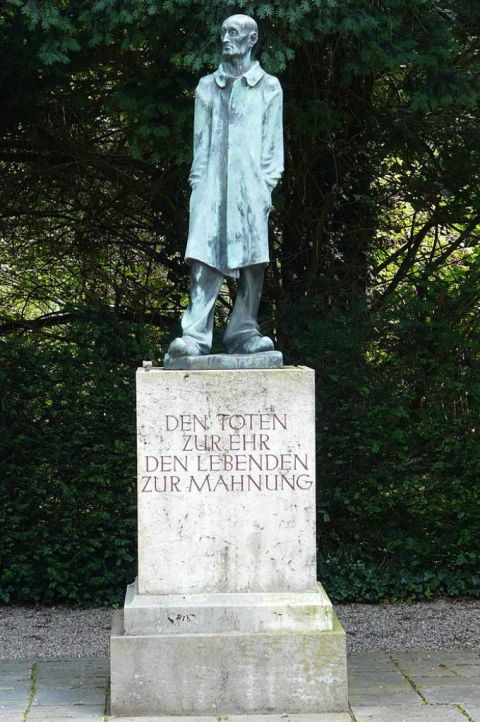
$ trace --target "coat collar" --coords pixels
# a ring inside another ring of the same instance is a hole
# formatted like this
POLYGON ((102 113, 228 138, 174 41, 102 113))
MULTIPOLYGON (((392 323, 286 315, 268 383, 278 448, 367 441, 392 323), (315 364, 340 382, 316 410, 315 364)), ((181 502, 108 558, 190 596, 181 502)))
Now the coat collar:
MULTIPOLYGON (((251 87, 255 86, 265 74, 265 72, 261 67, 259 62, 255 61, 249 70, 240 77, 251 87)), ((226 86, 227 80, 230 76, 225 71, 221 63, 219 67, 213 74, 218 87, 223 88, 226 86)))

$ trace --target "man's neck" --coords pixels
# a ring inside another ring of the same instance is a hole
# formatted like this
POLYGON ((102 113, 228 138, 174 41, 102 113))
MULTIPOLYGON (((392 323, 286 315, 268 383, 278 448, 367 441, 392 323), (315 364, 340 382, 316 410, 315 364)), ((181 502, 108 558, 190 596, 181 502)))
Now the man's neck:
POLYGON ((252 66, 254 62, 251 57, 250 53, 242 57, 233 57, 228 59, 224 58, 222 64, 225 73, 234 77, 239 77, 246 73, 252 66))

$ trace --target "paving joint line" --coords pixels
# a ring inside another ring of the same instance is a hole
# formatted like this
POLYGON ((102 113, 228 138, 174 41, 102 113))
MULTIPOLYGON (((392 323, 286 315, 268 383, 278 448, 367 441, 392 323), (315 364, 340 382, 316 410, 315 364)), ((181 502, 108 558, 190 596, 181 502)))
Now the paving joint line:
POLYGON ((428 701, 414 681, 401 667, 399 663, 392 657, 391 658, 392 662, 394 666, 395 666, 402 676, 409 684, 425 705, 431 705, 428 701))
POLYGON ((37 681, 38 674, 37 673, 37 663, 33 662, 30 675, 31 683, 31 687, 27 704, 26 708, 21 717, 21 722, 26 722, 36 693, 37 681))
POLYGON ((438 666, 450 672, 456 677, 460 677, 460 674, 458 673, 454 670, 449 667, 445 664, 441 664, 438 666))
POLYGON ((104 709, 103 714, 102 722, 108 722, 109 718, 109 699, 111 683, 110 678, 109 676, 107 683, 105 691, 104 709))
POLYGON ((458 704, 456 705, 455 705, 463 716, 470 722, 476 722, 468 713, 462 704, 458 704))

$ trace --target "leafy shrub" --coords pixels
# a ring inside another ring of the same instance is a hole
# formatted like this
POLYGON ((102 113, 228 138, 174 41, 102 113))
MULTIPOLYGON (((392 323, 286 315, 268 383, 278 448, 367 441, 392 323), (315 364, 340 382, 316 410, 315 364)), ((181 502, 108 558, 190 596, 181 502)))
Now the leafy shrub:
POLYGON ((480 406, 479 342, 475 334, 467 334, 464 325, 445 317, 439 318, 414 304, 401 311, 392 309, 381 318, 341 317, 313 321, 299 334, 296 362, 306 361, 317 369, 317 417, 319 576, 334 599, 373 601, 387 598, 408 599, 438 595, 480 595, 480 497, 478 490, 480 447, 478 421, 480 406))
MULTIPOLYGON (((299 306, 280 319, 280 327, 295 328, 287 361, 315 367, 317 374, 318 524, 319 577, 334 600, 370 601, 465 595, 480 596, 480 497, 478 493, 480 384, 478 339, 457 322, 438 318, 413 302, 400 310, 394 307, 380 316, 337 314, 320 320, 299 306)), ((73 324, 65 337, 28 335, 7 338, 0 348, 2 483, 0 489, 0 592, 2 601, 58 603, 120 603, 127 583, 135 577, 136 541, 134 371, 144 358, 155 358, 156 332, 151 328, 149 340, 141 328, 109 318, 94 318, 73 324)))
POLYGON ((111 319, 96 319, 89 322, 73 324, 66 339, 39 338, 35 335, 8 338, 1 346, 0 390, 2 399, 1 434, 2 482, 0 488, 0 597, 3 601, 84 603, 117 602, 124 592, 125 584, 135 576, 136 542, 135 382, 135 369, 150 350, 135 328, 111 319))

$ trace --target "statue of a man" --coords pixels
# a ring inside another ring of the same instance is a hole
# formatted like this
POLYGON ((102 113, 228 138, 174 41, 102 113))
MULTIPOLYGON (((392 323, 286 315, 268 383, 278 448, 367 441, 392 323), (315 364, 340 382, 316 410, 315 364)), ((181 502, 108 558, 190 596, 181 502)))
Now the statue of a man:
POLYGON ((265 268, 269 261, 268 236, 268 219, 271 203, 271 192, 280 179, 283 169, 282 92, 278 79, 266 73, 250 54, 259 37, 256 21, 246 15, 234 15, 224 21, 221 32, 224 59, 216 71, 200 79, 195 96, 194 139, 194 155, 189 181, 192 186, 189 233, 185 259, 190 266, 191 299, 181 323, 183 335, 171 342, 169 356, 197 356, 210 353, 212 341, 214 306, 225 276, 238 278, 238 292, 224 337, 224 343, 229 353, 247 354, 273 350, 271 338, 261 335, 257 321, 265 268))

